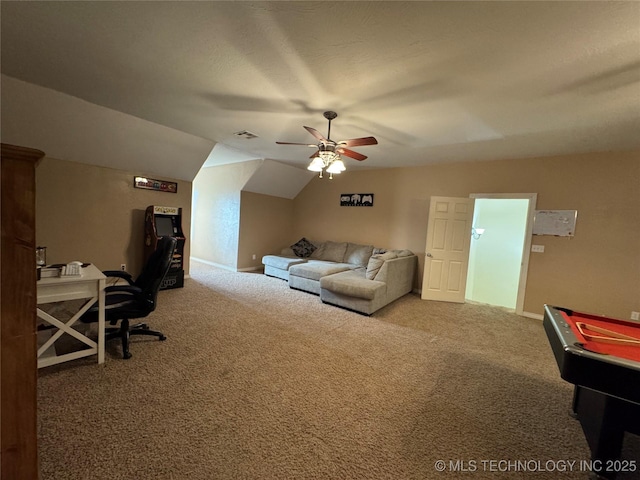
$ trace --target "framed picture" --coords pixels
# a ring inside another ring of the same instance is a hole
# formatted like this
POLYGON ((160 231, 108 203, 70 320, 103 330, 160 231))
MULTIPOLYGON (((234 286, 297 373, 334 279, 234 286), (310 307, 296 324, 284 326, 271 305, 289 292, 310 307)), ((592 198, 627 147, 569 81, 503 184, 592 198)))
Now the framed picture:
POLYGON ((161 180, 146 178, 148 177, 134 176, 134 187, 144 189, 159 191, 173 193, 177 193, 177 188, 178 184, 176 182, 172 182, 161 180))
POLYGON ((372 207, 374 202, 374 193, 344 193, 340 195, 340 206, 359 206, 372 207))

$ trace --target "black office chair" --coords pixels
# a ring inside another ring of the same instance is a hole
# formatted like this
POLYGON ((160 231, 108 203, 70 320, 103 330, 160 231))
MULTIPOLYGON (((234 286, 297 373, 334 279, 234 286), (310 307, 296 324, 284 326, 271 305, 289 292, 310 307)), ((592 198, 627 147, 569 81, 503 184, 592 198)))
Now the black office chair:
MULTIPOLYGON (((105 287, 105 320, 114 326, 121 319, 120 327, 106 329, 106 340, 121 338, 124 359, 130 358, 129 343, 129 335, 145 335, 156 336, 161 340, 165 340, 166 336, 160 332, 151 330, 146 323, 141 323, 130 326, 129 320, 146 317, 156 309, 157 297, 162 281, 169 270, 177 242, 174 237, 163 237, 158 240, 156 249, 149 258, 142 272, 134 281, 129 273, 122 271, 104 271, 105 276, 123 279, 127 281, 128 285, 114 285, 105 287)), ((98 307, 97 302, 81 317, 81 321, 85 323, 98 322, 98 307)))

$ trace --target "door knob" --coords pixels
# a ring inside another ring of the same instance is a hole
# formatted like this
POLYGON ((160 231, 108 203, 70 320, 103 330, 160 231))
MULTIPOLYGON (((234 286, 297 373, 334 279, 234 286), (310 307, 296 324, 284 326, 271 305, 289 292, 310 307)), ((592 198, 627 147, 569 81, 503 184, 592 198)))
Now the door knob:
POLYGON ((433 257, 431 253, 426 253, 426 256, 430 258, 434 258, 433 257))

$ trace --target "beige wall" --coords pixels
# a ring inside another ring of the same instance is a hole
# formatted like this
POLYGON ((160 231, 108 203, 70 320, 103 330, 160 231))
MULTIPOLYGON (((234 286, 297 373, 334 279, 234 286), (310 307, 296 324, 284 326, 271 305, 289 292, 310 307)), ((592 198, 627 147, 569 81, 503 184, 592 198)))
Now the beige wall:
POLYGON ((386 248, 408 248, 418 253, 422 270, 424 255, 429 198, 436 195, 468 197, 471 193, 538 193, 537 209, 578 209, 578 218, 575 238, 535 236, 532 243, 545 245, 545 254, 531 254, 524 307, 525 312, 541 314, 544 302, 590 312, 628 318, 632 310, 640 310, 640 151, 620 153, 602 153, 506 161, 477 162, 382 170, 348 171, 332 179, 313 179, 294 201, 294 220, 291 240, 295 241, 302 236, 320 240, 328 239, 369 243, 386 248), (340 193, 374 193, 374 207, 339 207, 340 193))
POLYGON ((241 192, 240 230, 238 254, 238 269, 258 269, 262 267, 261 257, 265 255, 279 252, 285 246, 291 244, 290 240, 293 223, 293 200, 249 192, 241 192), (255 255, 256 259, 251 258, 255 255))
POLYGON ((330 180, 326 175, 321 179, 316 177, 304 188, 294 201, 294 226, 291 243, 303 236, 313 240, 323 241, 327 240, 348 241, 370 244, 381 247, 396 248, 407 248, 409 233, 403 221, 404 214, 397 207, 397 180, 400 169, 386 169, 385 170, 349 171, 335 176, 330 180), (345 193, 371 193, 375 194, 373 207, 340 207, 340 196, 345 193))
MULTIPOLYGON (((47 247, 47 259, 49 263, 62 263, 77 260, 93 263, 102 270, 119 269, 122 263, 126 263, 128 272, 137 275, 144 265, 144 213, 147 206, 156 205, 181 207, 183 214, 183 228, 187 237, 185 248, 185 259, 189 258, 190 241, 188 235, 191 218, 191 182, 179 181, 177 194, 133 188, 134 175, 145 175, 145 172, 131 172, 54 159, 45 157, 36 168, 36 243, 47 247)), ((188 262, 185 262, 185 272, 188 273, 188 262)), ((177 181, 168 178, 162 180, 177 181)))
POLYGON ((192 239, 192 249, 191 253, 193 257, 217 265, 234 269, 238 268, 238 252, 239 246, 241 189, 254 172, 258 169, 263 161, 257 160, 201 169, 193 182, 193 223, 191 231, 192 239))

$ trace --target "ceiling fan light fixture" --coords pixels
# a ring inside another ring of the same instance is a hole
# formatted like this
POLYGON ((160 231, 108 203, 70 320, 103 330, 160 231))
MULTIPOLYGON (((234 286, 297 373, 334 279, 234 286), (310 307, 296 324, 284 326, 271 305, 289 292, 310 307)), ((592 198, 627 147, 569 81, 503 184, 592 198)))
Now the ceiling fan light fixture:
POLYGON ((326 171, 330 173, 333 173, 338 174, 346 170, 346 168, 342 160, 338 159, 338 160, 333 161, 328 167, 326 171))
POLYGON ((325 162, 325 165, 328 165, 335 160, 340 158, 338 154, 336 153, 335 149, 335 145, 322 143, 319 146, 318 156, 325 162))
POLYGON ((314 157, 314 158, 310 164, 307 168, 308 170, 316 172, 320 172, 325 168, 325 164, 323 160, 319 157, 314 157))
MULTIPOLYGON (((317 145, 318 151, 312 156, 312 160, 307 169, 315 172, 319 172, 319 177, 323 179, 323 172, 326 170, 331 180, 333 173, 338 174, 346 170, 344 163, 341 158, 341 154, 359 161, 365 160, 367 157, 346 147, 373 145, 377 144, 377 140, 373 137, 368 137, 358 138, 336 142, 330 139, 331 129, 331 121, 338 117, 337 113, 332 111, 327 111, 323 114, 329 122, 327 137, 325 137, 312 127, 304 126, 305 129, 319 141, 317 145)), ((285 142, 277 142, 277 144, 306 146, 313 147, 313 144, 308 144, 285 142)))

